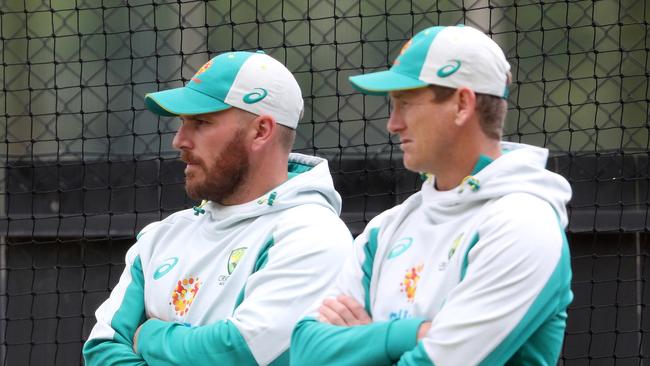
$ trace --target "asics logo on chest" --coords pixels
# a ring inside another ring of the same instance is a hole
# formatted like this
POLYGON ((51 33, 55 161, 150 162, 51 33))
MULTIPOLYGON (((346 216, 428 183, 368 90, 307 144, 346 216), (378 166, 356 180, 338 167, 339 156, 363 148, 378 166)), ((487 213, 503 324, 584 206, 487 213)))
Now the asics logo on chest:
POLYGON ((153 275, 154 280, 158 280, 159 279, 169 272, 178 262, 179 261, 177 257, 172 257, 164 260, 163 264, 157 267, 153 275))

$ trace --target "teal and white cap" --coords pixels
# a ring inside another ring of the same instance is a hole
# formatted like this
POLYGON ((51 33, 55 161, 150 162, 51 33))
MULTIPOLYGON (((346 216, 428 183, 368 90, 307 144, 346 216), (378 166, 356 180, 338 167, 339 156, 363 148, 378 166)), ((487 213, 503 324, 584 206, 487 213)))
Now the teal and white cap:
POLYGON ((228 52, 215 57, 202 66, 184 87, 146 94, 144 103, 148 109, 157 114, 163 116, 195 115, 216 112, 234 107, 259 115, 266 114, 273 116, 277 123, 295 129, 303 113, 303 101, 300 88, 292 73, 281 63, 268 55, 258 52, 228 52))
POLYGON ((404 45, 400 53, 389 70, 350 77, 350 81, 356 89, 367 94, 385 95, 387 92, 420 88, 429 85, 438 85, 452 88, 467 87, 478 93, 488 94, 504 98, 508 96, 509 73, 510 67, 501 48, 490 38, 482 32, 469 26, 437 26, 428 28, 418 33, 404 45))

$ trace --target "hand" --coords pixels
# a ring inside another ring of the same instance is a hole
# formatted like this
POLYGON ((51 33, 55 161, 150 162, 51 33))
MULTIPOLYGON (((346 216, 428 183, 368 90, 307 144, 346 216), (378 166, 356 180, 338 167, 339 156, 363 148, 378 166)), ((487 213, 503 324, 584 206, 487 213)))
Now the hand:
MULTIPOLYGON (((138 327, 134 333, 133 340, 133 350, 136 354, 138 353, 137 349, 137 345, 139 334, 140 331, 142 326, 146 323, 146 319, 144 323, 139 326, 138 327)), ((155 318, 149 318, 152 319, 157 319, 155 318)))
POLYGON ((428 322, 423 322, 418 329, 417 336, 417 341, 418 341, 425 337, 431 327, 431 322, 427 321, 428 322))
POLYGON ((142 326, 144 323, 137 327, 137 329, 134 334, 133 341, 133 350, 137 355, 137 343, 139 335, 140 330, 142 326))
POLYGON ((332 298, 324 300, 323 303, 319 309, 319 321, 333 325, 346 326, 351 326, 368 324, 372 322, 371 318, 365 310, 364 307, 353 298, 345 295, 341 295, 334 299, 332 298))

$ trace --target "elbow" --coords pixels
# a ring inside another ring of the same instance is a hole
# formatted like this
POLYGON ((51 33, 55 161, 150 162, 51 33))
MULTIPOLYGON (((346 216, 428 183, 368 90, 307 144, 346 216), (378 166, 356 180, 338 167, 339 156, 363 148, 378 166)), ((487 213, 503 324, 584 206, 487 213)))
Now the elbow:
POLYGON ((298 322, 294 328, 291 336, 290 347, 290 359, 292 364, 301 365, 309 364, 309 360, 304 357, 309 354, 310 354, 309 345, 310 344, 309 337, 306 333, 307 329, 316 321, 315 319, 305 318, 298 322))

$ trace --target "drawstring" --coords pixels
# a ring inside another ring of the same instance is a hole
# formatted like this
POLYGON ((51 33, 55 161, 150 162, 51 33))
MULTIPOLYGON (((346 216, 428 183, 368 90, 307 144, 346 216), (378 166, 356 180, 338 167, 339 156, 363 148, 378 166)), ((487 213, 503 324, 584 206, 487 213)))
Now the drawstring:
POLYGON ((267 203, 269 207, 270 206, 274 206, 273 205, 277 197, 277 193, 278 192, 274 191, 273 192, 272 191, 267 199, 261 199, 257 201, 258 204, 262 204, 267 203))
POLYGON ((458 193, 462 193, 464 190, 464 184, 467 183, 467 184, 474 193, 480 189, 480 184, 478 179, 473 176, 469 175, 471 176, 466 176, 462 181, 461 183, 461 187, 458 193))
POLYGON ((198 216, 200 214, 205 214, 205 209, 202 208, 209 202, 206 200, 202 200, 201 204, 198 206, 194 206, 193 208, 195 217, 196 216, 198 216))
POLYGON ((430 173, 421 172, 419 173, 419 177, 423 183, 431 179, 433 175, 430 173))

